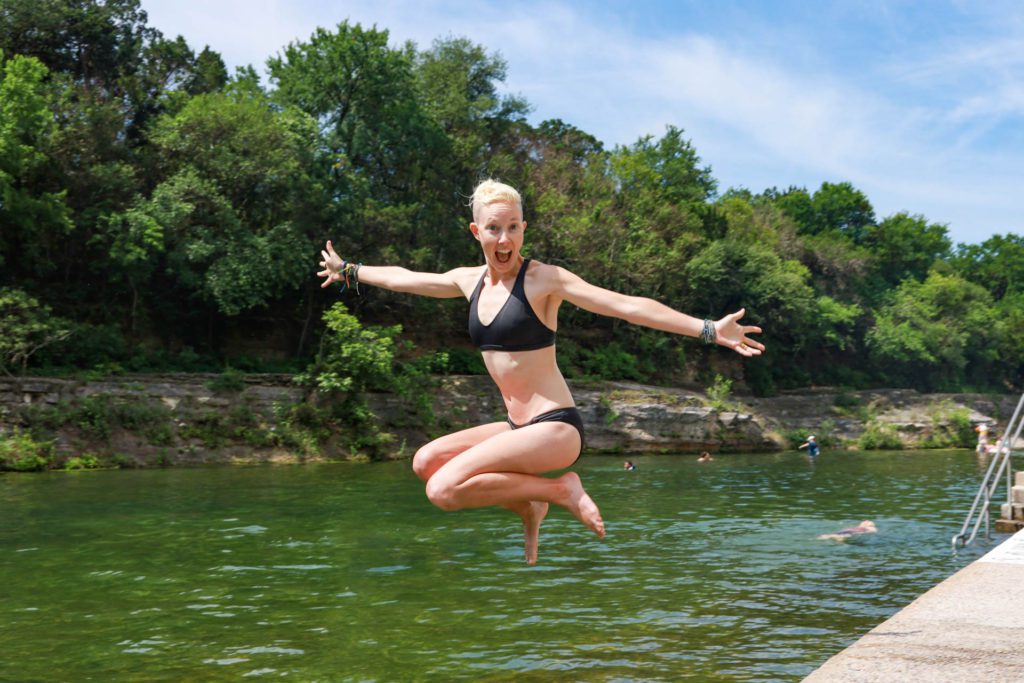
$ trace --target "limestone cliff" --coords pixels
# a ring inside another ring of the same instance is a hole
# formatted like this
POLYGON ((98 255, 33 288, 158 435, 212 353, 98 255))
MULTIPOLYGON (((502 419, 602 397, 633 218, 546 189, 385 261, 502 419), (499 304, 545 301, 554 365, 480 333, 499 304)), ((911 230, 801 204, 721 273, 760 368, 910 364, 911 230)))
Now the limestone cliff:
MULTIPOLYGON (((792 441, 813 433, 833 447, 855 446, 866 430, 880 430, 906 448, 948 444, 951 432, 979 422, 1006 422, 1017 397, 970 394, 923 395, 910 390, 844 391, 819 387, 769 398, 735 397, 714 404, 701 392, 620 382, 572 382, 572 388, 585 423, 589 451, 607 453, 660 453, 769 451, 792 447, 792 441)), ((69 416, 69 406, 91 405, 94 414, 98 400, 151 409, 135 413, 129 424, 96 425, 98 417, 79 411, 65 424, 53 421, 58 450, 68 455, 91 450, 116 453, 130 465, 206 462, 312 459, 358 457, 358 440, 331 433, 330 424, 319 430, 316 445, 276 438, 283 410, 318 400, 286 376, 250 375, 230 389, 216 388, 218 375, 135 375, 89 381, 48 378, 0 379, 0 427, 24 424, 30 411, 39 424, 47 412, 69 416)), ((387 393, 366 396, 374 418, 365 428, 389 435, 376 449, 377 457, 408 458, 420 444, 448 431, 506 418, 499 394, 486 376, 442 377, 432 400, 434 417, 426 419, 412 409, 408 400, 387 393)))

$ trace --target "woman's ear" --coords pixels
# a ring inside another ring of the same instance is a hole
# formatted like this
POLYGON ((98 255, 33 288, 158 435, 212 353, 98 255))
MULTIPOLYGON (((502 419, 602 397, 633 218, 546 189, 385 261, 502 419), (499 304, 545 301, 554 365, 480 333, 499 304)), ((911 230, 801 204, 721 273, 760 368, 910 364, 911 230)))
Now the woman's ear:
POLYGON ((479 226, 474 222, 470 222, 469 227, 470 231, 479 242, 480 237, 479 236, 479 226))

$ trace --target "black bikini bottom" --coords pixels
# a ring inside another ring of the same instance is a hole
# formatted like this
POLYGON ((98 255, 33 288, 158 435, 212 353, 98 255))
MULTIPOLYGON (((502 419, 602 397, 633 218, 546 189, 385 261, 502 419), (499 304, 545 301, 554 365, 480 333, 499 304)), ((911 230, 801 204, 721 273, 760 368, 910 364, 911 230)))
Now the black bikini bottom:
MULTIPOLYGON (((509 417, 507 421, 513 430, 532 425, 545 422, 560 422, 568 424, 576 428, 579 433, 581 441, 580 450, 581 455, 585 441, 583 422, 580 414, 577 408, 573 407, 561 408, 546 412, 532 419, 524 425, 517 425, 509 417)), ((578 453, 576 460, 580 457, 578 453)))

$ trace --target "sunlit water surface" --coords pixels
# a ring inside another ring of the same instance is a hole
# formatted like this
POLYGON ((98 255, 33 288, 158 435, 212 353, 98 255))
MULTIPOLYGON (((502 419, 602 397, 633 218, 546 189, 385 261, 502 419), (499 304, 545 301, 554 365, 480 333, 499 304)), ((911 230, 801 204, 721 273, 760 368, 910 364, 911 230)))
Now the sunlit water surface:
POLYGON ((577 468, 608 521, 608 538, 602 543, 560 509, 543 524, 539 565, 524 566, 517 518, 498 509, 444 513, 430 506, 406 463, 63 473, 0 476, 0 681, 229 681, 247 678, 331 681, 475 680, 486 681, 796 681, 929 588, 992 547, 1002 536, 953 557, 948 543, 972 500, 983 465, 969 451, 825 453, 814 464, 801 454, 724 456, 700 465, 692 455, 640 457, 638 471, 623 472, 620 458, 584 457, 577 468), (868 518, 876 521, 880 533, 843 544, 816 538, 868 518))

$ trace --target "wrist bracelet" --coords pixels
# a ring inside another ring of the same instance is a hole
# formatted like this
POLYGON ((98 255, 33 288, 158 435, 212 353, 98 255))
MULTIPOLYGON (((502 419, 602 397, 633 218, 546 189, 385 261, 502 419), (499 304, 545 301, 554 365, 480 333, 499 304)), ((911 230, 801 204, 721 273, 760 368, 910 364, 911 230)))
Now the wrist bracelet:
POLYGON ((354 264, 343 260, 341 268, 339 270, 339 274, 343 276, 343 280, 339 281, 340 291, 344 292, 352 286, 352 281, 354 281, 354 288, 359 295, 359 282, 358 271, 362 264, 354 264))
POLYGON ((704 344, 710 345, 717 343, 717 331, 713 321, 709 319, 705 319, 703 322, 703 328, 700 335, 700 338, 704 344))

